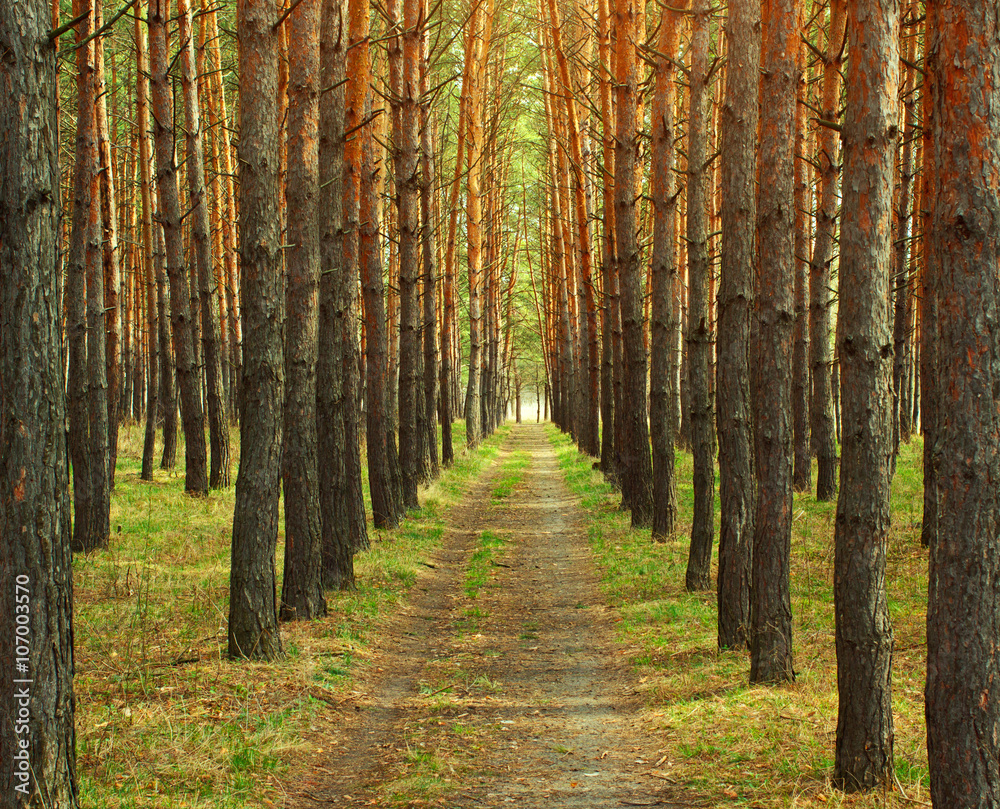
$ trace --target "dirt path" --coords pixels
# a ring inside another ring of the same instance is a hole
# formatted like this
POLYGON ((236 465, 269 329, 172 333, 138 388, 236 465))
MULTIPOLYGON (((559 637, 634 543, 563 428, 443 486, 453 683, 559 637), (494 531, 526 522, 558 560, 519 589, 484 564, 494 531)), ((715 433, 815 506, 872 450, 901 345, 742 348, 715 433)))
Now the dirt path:
POLYGON ((515 426, 497 460, 452 512, 450 530, 426 575, 419 578, 408 606, 380 642, 381 681, 360 684, 365 695, 327 728, 333 750, 319 761, 288 807, 316 807, 330 802, 341 806, 584 807, 699 805, 673 788, 655 769, 666 756, 640 726, 634 684, 612 635, 615 613, 603 604, 576 501, 568 492, 543 429, 535 425, 515 426), (484 583, 474 587, 468 571, 477 565, 489 573, 484 583), (495 488, 512 474, 520 477, 512 492, 495 488), (488 544, 490 556, 472 555, 488 544))

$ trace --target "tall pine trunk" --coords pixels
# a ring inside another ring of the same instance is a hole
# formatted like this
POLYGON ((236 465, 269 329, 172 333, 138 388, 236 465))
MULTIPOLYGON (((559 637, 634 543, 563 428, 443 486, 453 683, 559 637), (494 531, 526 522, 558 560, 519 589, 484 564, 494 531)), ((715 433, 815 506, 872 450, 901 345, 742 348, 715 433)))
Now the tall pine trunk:
POLYGON ((689 283, 689 300, 687 342, 688 349, 689 399, 693 464, 694 511, 685 587, 690 591, 707 590, 711 585, 710 567, 712 550, 715 486, 713 412, 711 395, 712 335, 708 238, 709 203, 706 177, 710 119, 707 114, 709 67, 709 9, 707 0, 694 0, 689 98, 687 166, 687 240, 689 283))
POLYGON ((354 588, 353 549, 367 540, 363 500, 357 503, 352 494, 361 490, 357 413, 357 323, 350 315, 357 288, 357 265, 344 260, 344 114, 346 55, 344 0, 323 0, 320 50, 321 86, 328 89, 320 98, 319 161, 320 230, 319 351, 317 366, 317 419, 319 454, 319 491, 322 526, 323 585, 337 590, 354 588), (352 479, 356 471, 356 488, 352 479))
MULTIPOLYGON (((672 347, 679 324, 673 320, 673 290, 678 274, 675 243, 676 205, 674 109, 676 104, 676 94, 674 62, 678 50, 680 11, 665 6, 661 12, 655 68, 655 91, 652 107, 652 160, 651 193, 654 216, 652 256, 651 352, 650 383, 650 431, 653 473, 653 512, 652 537, 663 541, 673 533, 677 516, 674 438, 677 429, 672 418, 671 402, 678 392, 672 388, 677 378, 671 373, 672 347)), ((680 9, 686 7, 686 0, 681 0, 680 9)), ((612 432, 606 423, 606 432, 612 432)))
POLYGON ((741 649, 749 646, 751 557, 755 503, 755 484, 753 464, 749 354, 754 274, 754 236, 756 220, 755 182, 757 159, 756 150, 760 74, 755 68, 760 62, 761 0, 731 0, 727 29, 729 59, 721 125, 722 240, 717 347, 717 415, 719 440, 720 518, 718 589, 718 643, 720 648, 741 649))
POLYGON ((1000 388, 1000 333, 996 317, 1000 301, 1000 124, 996 112, 1000 103, 1000 74, 996 57, 1000 49, 1000 22, 995 4, 962 0, 940 0, 931 30, 933 159, 924 162, 936 180, 931 237, 933 248, 932 281, 937 299, 938 375, 933 378, 938 407, 934 454, 937 470, 937 530, 930 547, 926 705, 931 796, 935 807, 988 807, 1000 804, 1000 694, 996 686, 1000 672, 996 641, 1000 625, 1000 493, 995 482, 1000 478, 1000 433, 998 429, 998 392, 1000 388))
POLYGON ((245 359, 241 391, 241 455, 236 487, 231 563, 228 650, 230 657, 272 661, 283 655, 277 620, 275 555, 277 541, 284 376, 280 322, 284 304, 280 228, 280 152, 281 123, 278 100, 279 35, 276 24, 278 10, 274 0, 238 0, 237 19, 240 47, 239 233, 242 274, 245 359))
POLYGON ((622 397, 623 434, 620 446, 622 491, 625 505, 630 509, 632 527, 648 527, 652 521, 652 479, 646 395, 646 354, 643 338, 643 294, 636 218, 637 184, 636 168, 639 140, 637 45, 640 36, 637 21, 641 15, 634 0, 616 0, 615 23, 617 34, 615 69, 617 104, 615 172, 616 243, 619 264, 621 325, 623 350, 622 397))
POLYGON ((843 433, 839 495, 835 527, 834 579, 839 705, 834 780, 848 792, 891 783, 893 775, 893 723, 891 701, 892 632, 885 586, 886 552, 889 540, 892 467, 892 334, 889 309, 892 244, 892 203, 898 111, 899 60, 899 0, 857 0, 848 19, 849 59, 846 79, 847 101, 844 129, 843 207, 840 246, 840 293, 838 325, 843 433))
POLYGON ((318 291, 320 274, 319 209, 320 42, 321 0, 303 0, 289 19, 289 36, 296 46, 289 50, 287 165, 285 201, 288 212, 285 284, 286 306, 284 359, 285 377, 284 422, 282 460, 285 524, 285 559, 279 616, 284 620, 314 619, 327 613, 323 587, 323 543, 320 504, 317 417, 318 291))
MULTIPOLYGON (((60 330, 60 185, 57 107, 57 42, 49 40, 51 14, 48 0, 26 0, 0 5, 0 86, 5 94, 0 109, 0 327, 0 584, 0 651, 7 665, 0 701, 4 727, 0 735, 0 792, 4 806, 77 807, 73 684, 74 666, 72 618, 73 593, 62 345, 60 330), (23 661, 27 673, 14 672, 23 661), (30 691, 30 711, 23 696, 30 691)), ((81 24, 82 37, 91 25, 81 24)))
POLYGON ((193 218, 191 236, 197 276, 203 361, 205 374, 210 450, 210 470, 209 485, 213 488, 226 488, 230 483, 230 454, 228 424, 225 407, 225 393, 222 381, 222 366, 217 305, 214 292, 215 280, 209 213, 208 189, 205 180, 204 140, 202 127, 194 46, 194 35, 190 0, 178 0, 179 32, 182 47, 180 60, 186 116, 186 156, 185 167, 188 181, 190 214, 193 218))
POLYGON ((791 389, 793 339, 794 231, 794 126, 798 64, 800 0, 766 0, 762 5, 762 47, 760 176, 768 181, 758 200, 757 227, 759 254, 757 262, 752 395, 756 418, 755 441, 756 473, 759 487, 754 522, 751 594, 751 683, 775 683, 793 680, 790 569, 792 506, 792 426, 791 389))
POLYGON ((185 438, 185 491, 194 494, 206 494, 208 487, 207 463, 199 368, 196 364, 191 323, 191 302, 185 263, 176 167, 174 160, 173 127, 173 93, 167 72, 170 62, 168 55, 167 28, 169 17, 169 0, 149 0, 149 21, 151 89, 157 162, 157 180, 160 218, 165 242, 167 272, 169 279, 173 350, 181 404, 181 414, 185 438))
POLYGON ((822 106, 823 121, 817 136, 817 161, 819 165, 819 200, 816 219, 816 231, 810 270, 810 356, 812 387, 810 405, 811 443, 817 458, 817 499, 822 501, 832 500, 836 493, 837 453, 832 375, 834 366, 831 318, 831 266, 834 256, 836 224, 838 206, 839 138, 835 129, 840 104, 844 42, 847 12, 846 0, 830 0, 830 9, 823 77, 822 106))

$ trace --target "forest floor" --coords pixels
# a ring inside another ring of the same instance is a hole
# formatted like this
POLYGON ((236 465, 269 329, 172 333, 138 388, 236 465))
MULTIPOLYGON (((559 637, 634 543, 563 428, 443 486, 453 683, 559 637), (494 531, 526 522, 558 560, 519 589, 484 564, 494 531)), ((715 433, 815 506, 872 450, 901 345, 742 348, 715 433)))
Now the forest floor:
MULTIPOLYGON (((283 659, 267 663, 228 660, 225 646, 234 487, 194 499, 184 494, 182 463, 148 483, 139 479, 142 427, 123 429, 108 549, 74 558, 75 689, 80 803, 93 809, 316 809, 326 806, 425 807, 610 807, 631 806, 890 809, 929 804, 923 704, 928 553, 920 545, 922 446, 918 437, 902 446, 893 487, 893 518, 885 576, 894 631, 893 692, 896 786, 864 795, 838 792, 831 784, 838 705, 832 588, 834 502, 818 502, 810 492, 795 494, 791 578, 796 681, 778 688, 749 685, 747 653, 716 648, 716 592, 688 592, 684 587, 693 503, 691 455, 677 451, 678 525, 667 542, 652 542, 648 530, 633 530, 614 490, 566 435, 547 425, 505 425, 472 452, 460 448, 453 465, 420 492, 421 506, 393 531, 370 531, 372 547, 355 556, 356 590, 327 593, 327 617, 282 624, 283 659)), ((284 541, 280 532, 275 572, 281 581, 284 541)), ((454 429, 455 447, 464 447, 463 424, 454 429)), ((233 435, 234 477, 240 451, 233 435)))
POLYGON ((292 807, 444 804, 450 807, 580 807, 709 805, 675 786, 658 768, 668 753, 635 717, 640 704, 636 681, 614 636, 615 613, 604 603, 577 499, 569 492, 543 426, 514 426, 494 463, 450 513, 442 544, 430 559, 397 618, 379 638, 371 665, 351 696, 314 722, 311 740, 319 752, 297 761, 287 781, 292 807))

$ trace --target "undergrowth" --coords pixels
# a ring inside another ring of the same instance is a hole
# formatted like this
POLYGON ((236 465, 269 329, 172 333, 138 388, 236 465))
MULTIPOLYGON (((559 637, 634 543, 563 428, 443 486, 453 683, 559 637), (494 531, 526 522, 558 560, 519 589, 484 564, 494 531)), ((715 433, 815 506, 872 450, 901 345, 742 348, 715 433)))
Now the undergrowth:
MULTIPOLYGON (((112 536, 107 550, 74 558, 74 612, 78 762, 81 805, 98 809, 278 806, 283 802, 280 777, 288 762, 303 750, 310 720, 332 699, 349 690, 359 667, 369 665, 370 649, 385 616, 404 598, 424 558, 442 539, 447 510, 497 453, 507 429, 502 429, 473 453, 460 452, 454 465, 421 494, 422 505, 393 532, 370 531, 372 549, 355 556, 356 591, 327 593, 329 615, 322 620, 281 624, 284 660, 270 664, 229 661, 226 657, 229 567, 234 487, 194 499, 183 493, 183 461, 174 472, 157 471, 153 483, 139 481, 142 429, 135 426, 122 429, 111 516, 112 536)), ((284 549, 282 529, 276 557, 277 580, 280 584, 284 549)), ((463 423, 455 424, 455 447, 464 446, 463 423)), ((233 480, 238 468, 238 441, 233 437, 233 480)))
MULTIPOLYGON (((620 614, 619 635, 645 695, 647 710, 642 718, 661 740, 659 770, 663 777, 709 797, 711 806, 797 807, 802 806, 902 807, 929 801, 923 706, 927 572, 926 551, 920 547, 922 483, 920 439, 902 446, 892 493, 893 521, 886 575, 890 612, 894 626, 893 688, 896 774, 908 801, 895 790, 848 796, 831 787, 838 706, 832 585, 835 502, 817 502, 813 493, 795 495, 791 573, 795 683, 778 688, 749 685, 749 658, 745 652, 720 652, 717 647, 716 593, 687 593, 685 579, 693 503, 691 455, 677 452, 679 518, 676 535, 665 543, 653 543, 649 532, 630 529, 628 513, 619 510, 620 496, 592 467, 592 458, 579 454, 569 438, 550 425, 548 430, 566 480, 586 511, 590 543, 601 572, 604 597, 620 614)), ((717 547, 713 565, 713 582, 717 576, 717 547)), ((716 538, 719 506, 716 498, 716 538)))

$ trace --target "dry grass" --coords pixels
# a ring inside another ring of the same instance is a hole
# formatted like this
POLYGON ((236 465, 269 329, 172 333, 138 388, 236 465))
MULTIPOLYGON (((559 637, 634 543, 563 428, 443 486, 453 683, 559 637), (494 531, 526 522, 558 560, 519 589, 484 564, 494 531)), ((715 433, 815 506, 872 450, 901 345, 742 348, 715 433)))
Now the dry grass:
POLYGON ((568 481, 588 512, 591 546, 601 569, 606 599, 620 611, 620 638, 646 697, 647 711, 641 718, 662 738, 660 775, 710 797, 712 806, 797 807, 838 806, 867 807, 901 807, 929 801, 923 708, 927 574, 926 552, 920 547, 921 446, 918 438, 902 449, 893 491, 893 534, 889 550, 887 581, 895 638, 893 669, 896 774, 908 800, 895 790, 863 795, 845 795, 831 786, 838 704, 832 587, 834 503, 818 503, 813 495, 796 495, 792 571, 793 638, 797 677, 795 684, 773 688, 748 685, 749 658, 743 653, 717 651, 715 593, 691 594, 683 589, 692 507, 691 455, 677 453, 680 523, 675 540, 654 545, 648 533, 629 530, 627 515, 618 511, 619 498, 591 467, 591 459, 579 456, 568 439, 552 428, 550 433, 568 481))
MULTIPOLYGON (((158 471, 152 484, 138 480, 142 433, 137 426, 122 431, 116 491, 112 500, 112 540, 108 550, 74 559, 77 729, 81 805, 92 807, 232 807, 281 805, 280 773, 305 743, 301 739, 322 702, 350 690, 353 674, 366 665, 381 622, 413 583, 420 560, 442 537, 445 510, 495 454, 502 434, 490 439, 477 454, 462 455, 437 483, 421 493, 422 508, 390 535, 369 529, 374 547, 354 559, 359 589, 350 593, 328 593, 329 615, 323 620, 282 625, 285 660, 273 664, 233 663, 225 657, 233 488, 199 499, 184 495, 182 474, 158 471)), ((284 544, 280 535, 277 562, 279 583, 284 544)), ((455 446, 463 446, 460 423, 455 446)))

